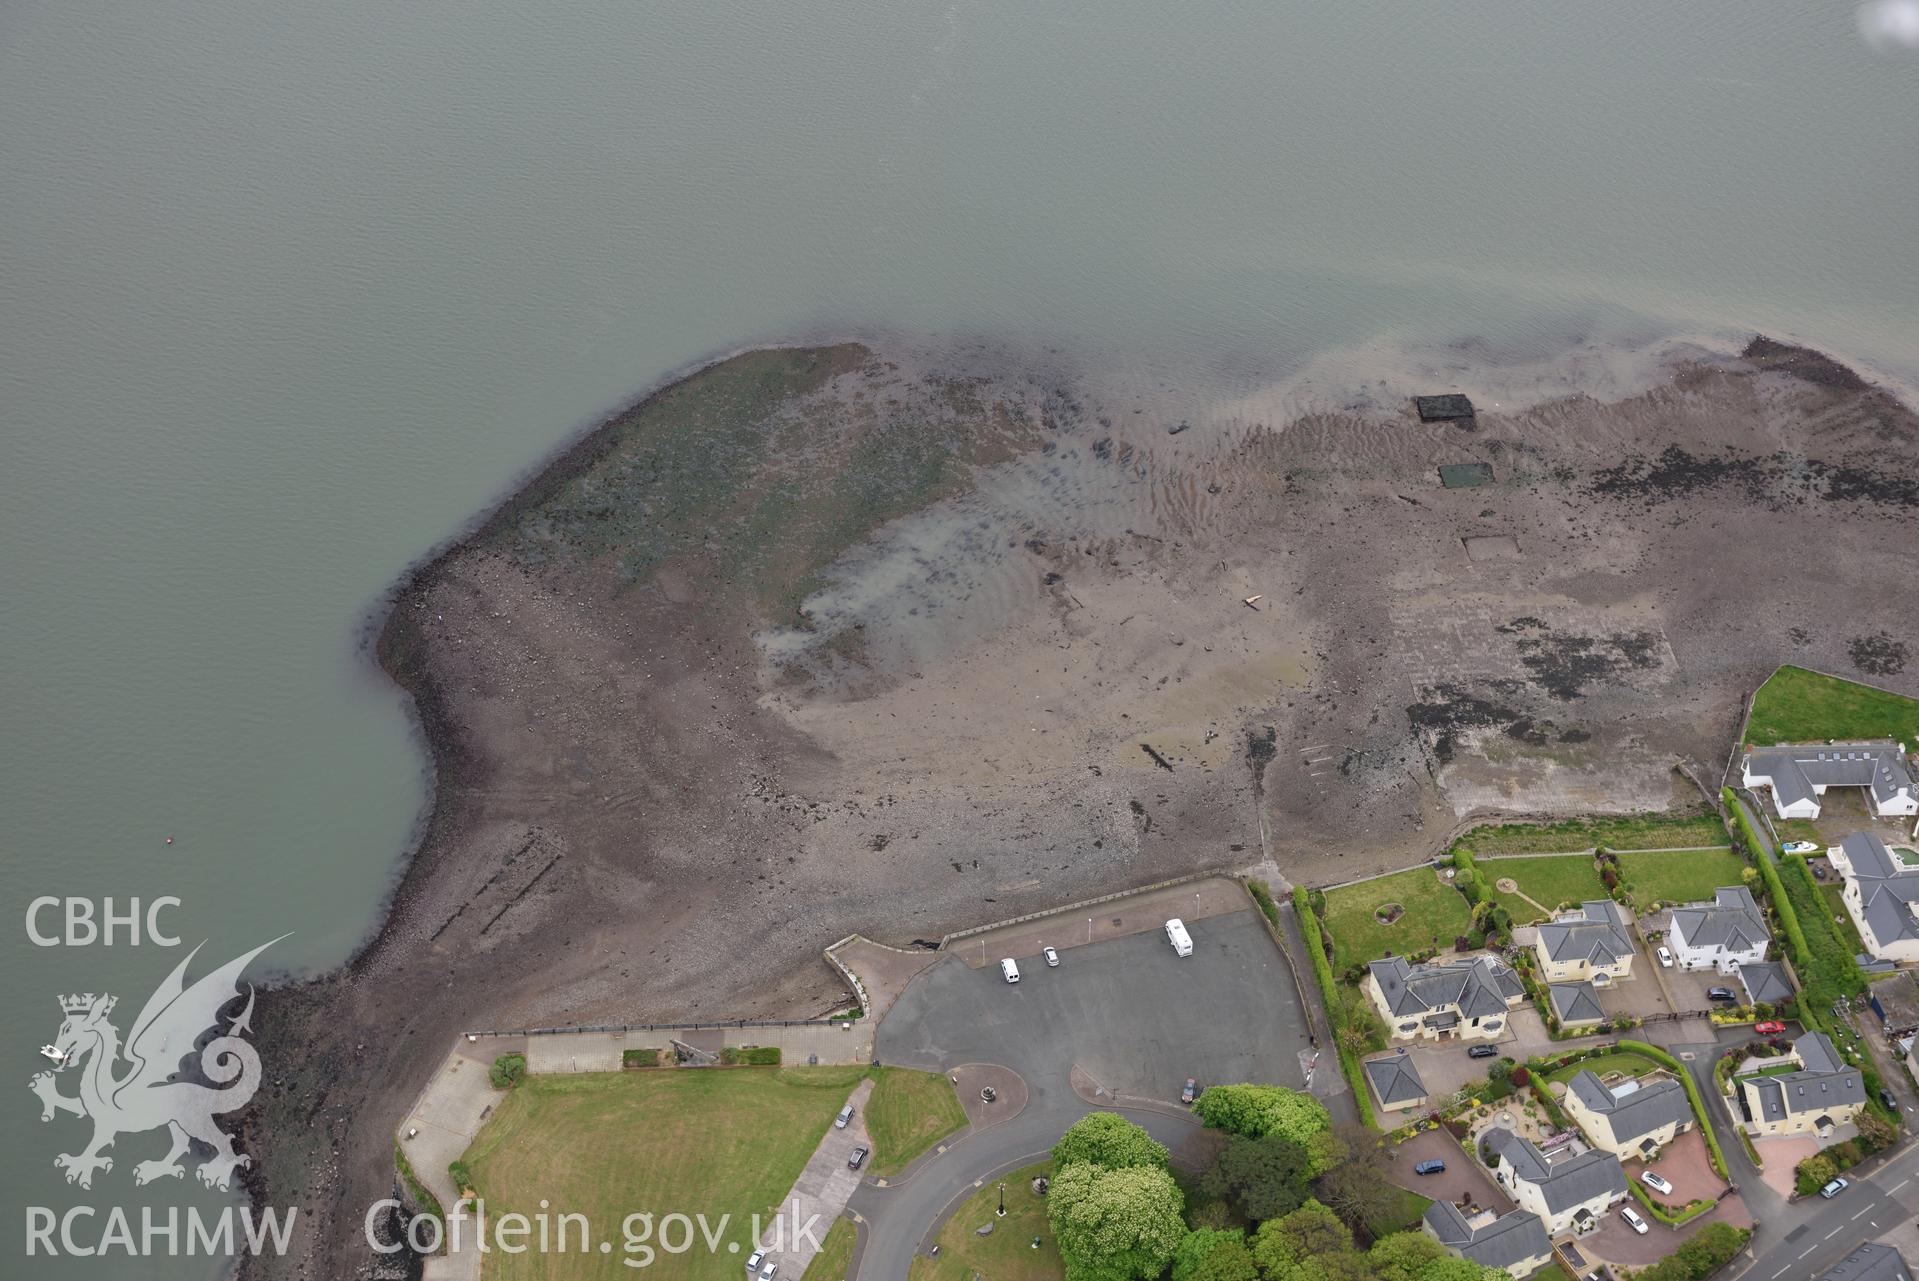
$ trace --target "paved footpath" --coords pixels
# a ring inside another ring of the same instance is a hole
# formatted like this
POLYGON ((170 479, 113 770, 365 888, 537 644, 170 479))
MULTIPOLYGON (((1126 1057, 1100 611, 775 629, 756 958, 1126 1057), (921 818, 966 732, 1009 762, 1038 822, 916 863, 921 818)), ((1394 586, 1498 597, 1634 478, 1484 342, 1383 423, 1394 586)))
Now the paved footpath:
POLYGON ((781 1276, 798 1281, 818 1252, 818 1243, 841 1215, 861 1180, 860 1174, 847 1164, 854 1147, 873 1147, 865 1125, 865 1106, 875 1084, 869 1077, 856 1086, 848 1100, 856 1113, 845 1129, 829 1128, 780 1207, 777 1232, 794 1233, 799 1239, 790 1243, 778 1240, 766 1243, 774 1246, 771 1257, 778 1262, 781 1276), (796 1234, 795 1227, 813 1222, 814 1236, 796 1234))

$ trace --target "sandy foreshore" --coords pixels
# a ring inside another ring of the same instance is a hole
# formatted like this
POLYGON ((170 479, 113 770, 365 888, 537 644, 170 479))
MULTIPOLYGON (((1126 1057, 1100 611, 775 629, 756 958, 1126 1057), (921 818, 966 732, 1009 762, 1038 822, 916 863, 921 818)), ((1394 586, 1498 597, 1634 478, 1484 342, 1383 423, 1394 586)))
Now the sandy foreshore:
MULTIPOLYGON (((821 1013, 843 998, 818 949, 850 931, 894 943, 1189 871, 1272 863, 1306 884, 1347 878, 1433 853, 1466 815, 1659 808, 1694 793, 1675 764, 1716 776, 1747 689, 1782 660, 1850 672, 1861 641, 1902 631, 1901 583, 1919 507, 1919 419, 1892 397, 1816 354, 1757 342, 1742 356, 1676 353, 1655 386, 1611 400, 1568 393, 1462 426, 1418 423, 1404 395, 1451 385, 1357 389, 1341 406, 1288 415, 1245 402, 1204 413, 1074 382, 852 347, 745 353, 666 388, 581 441, 400 587, 377 644, 380 663, 413 698, 437 774, 432 818, 378 936, 341 973, 261 1002, 270 1079, 250 1116, 253 1196, 302 1209, 299 1255, 260 1275, 347 1276, 371 1260, 358 1244, 364 1207, 392 1188, 391 1133, 452 1037, 464 1028, 821 1013), (1490 484, 1446 489, 1439 466, 1485 463, 1490 484)), ((1911 689, 1919 667, 1872 676, 1911 689)))

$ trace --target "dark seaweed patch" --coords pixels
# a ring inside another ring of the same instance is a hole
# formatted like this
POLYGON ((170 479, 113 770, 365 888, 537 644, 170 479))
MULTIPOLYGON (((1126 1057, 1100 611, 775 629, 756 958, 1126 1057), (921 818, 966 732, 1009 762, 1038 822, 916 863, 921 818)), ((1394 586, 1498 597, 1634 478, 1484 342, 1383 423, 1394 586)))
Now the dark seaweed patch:
POLYGON ((1854 637, 1848 641, 1848 653, 1855 667, 1863 673, 1876 676, 1893 676, 1903 672, 1909 655, 1907 645, 1882 631, 1871 635, 1854 637))

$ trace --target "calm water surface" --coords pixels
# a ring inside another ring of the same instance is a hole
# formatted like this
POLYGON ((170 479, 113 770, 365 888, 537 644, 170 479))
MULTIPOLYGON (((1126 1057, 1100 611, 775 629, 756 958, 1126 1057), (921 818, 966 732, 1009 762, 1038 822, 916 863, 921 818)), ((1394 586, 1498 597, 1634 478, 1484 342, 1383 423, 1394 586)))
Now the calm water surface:
MULTIPOLYGON (((1919 324, 1909 211, 1919 206, 1912 119, 1919 58, 1869 54, 1845 5, 1807 3, 1045 6, 1011 3, 576 3, 92 4, 12 3, 0 17, 0 683, 0 838, 12 922, 0 928, 0 1064, 17 1084, 0 1120, 3 1256, 21 1262, 23 1206, 218 1203, 193 1185, 135 1194, 130 1165, 159 1151, 159 1135, 129 1136, 90 1195, 65 1187, 50 1161, 83 1137, 75 1118, 43 1127, 24 1085, 71 989, 120 992, 123 1025, 177 957, 154 948, 35 948, 23 908, 35 894, 184 899, 173 923, 218 960, 293 929, 269 956, 296 970, 336 964, 372 926, 422 806, 421 759, 397 702, 356 653, 357 628, 393 578, 581 424, 685 363, 749 341, 897 331, 1052 344, 1204 391, 1206 368, 1282 371, 1334 346, 1767 328, 1912 376, 1919 324)), ((35 1275, 204 1276, 205 1265, 66 1264, 35 1275)))

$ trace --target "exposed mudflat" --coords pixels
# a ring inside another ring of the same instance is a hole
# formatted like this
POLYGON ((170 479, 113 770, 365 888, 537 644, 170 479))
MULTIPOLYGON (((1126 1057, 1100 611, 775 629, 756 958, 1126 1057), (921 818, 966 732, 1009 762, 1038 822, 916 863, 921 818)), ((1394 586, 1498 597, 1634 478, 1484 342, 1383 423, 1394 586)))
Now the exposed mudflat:
POLYGON ((1919 418, 1825 356, 1759 341, 1743 356, 1679 347, 1610 363, 1582 355, 1515 397, 1516 376, 1480 377, 1468 352, 1418 379, 1328 365, 1278 386, 1198 403, 1089 376, 854 347, 746 354, 678 384, 603 428, 402 589, 380 645, 383 662, 418 699, 441 777, 435 819, 383 933, 346 974, 273 1002, 271 1035, 301 1045, 300 1067, 261 1093, 258 1196, 304 1205, 312 1276, 350 1272, 363 1207, 391 1183, 391 1131, 453 1034, 470 1027, 823 1013, 842 995, 819 950, 852 930, 895 944, 1184 871, 1273 862, 1307 884, 1346 878, 1432 854, 1467 815, 1660 809, 1689 787, 1676 765, 1716 782, 1749 689, 1783 660, 1907 686, 1910 554, 1919 507, 1919 418), (1480 409, 1471 425, 1418 423, 1412 393, 1469 391, 1480 409), (1488 484, 1444 489, 1439 466, 1489 465, 1488 484))

